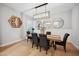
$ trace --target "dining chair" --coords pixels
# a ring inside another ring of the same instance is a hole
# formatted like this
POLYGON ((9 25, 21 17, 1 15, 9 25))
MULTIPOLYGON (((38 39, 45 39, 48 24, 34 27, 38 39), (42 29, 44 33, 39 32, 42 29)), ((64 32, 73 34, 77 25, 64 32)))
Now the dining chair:
POLYGON ((51 33, 52 32, 48 31, 47 30, 46 35, 51 35, 51 33))
POLYGON ((37 33, 32 33, 32 49, 34 44, 38 47, 37 48, 38 50, 39 40, 37 33))
POLYGON ((30 38, 31 41, 32 37, 30 31, 25 32, 27 33, 27 43, 30 38))
POLYGON ((63 46, 65 53, 66 51, 66 47, 67 39, 70 34, 66 33, 65 34, 63 38, 63 41, 56 41, 55 44, 55 48, 56 50, 56 45, 60 45, 63 46))
POLYGON ((41 51, 41 47, 45 49, 46 51, 46 55, 48 50, 50 47, 51 47, 47 38, 47 35, 43 34, 39 34, 39 38, 40 40, 39 44, 40 48, 40 53, 41 51))

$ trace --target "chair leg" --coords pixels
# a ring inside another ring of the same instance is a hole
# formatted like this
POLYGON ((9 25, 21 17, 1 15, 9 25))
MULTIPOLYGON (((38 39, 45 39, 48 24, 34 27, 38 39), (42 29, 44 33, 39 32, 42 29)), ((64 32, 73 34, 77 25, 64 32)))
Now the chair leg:
POLYGON ((34 44, 35 43, 32 43, 32 49, 34 44))
POLYGON ((41 51, 41 45, 40 47, 40 53, 41 51))
POLYGON ((56 45, 53 45, 54 49, 55 51, 56 49, 56 45))
POLYGON ((27 44, 28 42, 28 37, 27 39, 27 44))
POLYGON ((54 45, 54 42, 52 41, 51 45, 54 45))
POLYGON ((47 55, 47 51, 46 49, 46 53, 47 55))
POLYGON ((46 55, 48 50, 46 47, 46 55))
POLYGON ((30 40, 31 42, 31 39, 30 40))
POLYGON ((38 48, 38 43, 37 45, 37 50, 38 48))
POLYGON ((66 46, 64 46, 64 50, 66 54, 66 46))

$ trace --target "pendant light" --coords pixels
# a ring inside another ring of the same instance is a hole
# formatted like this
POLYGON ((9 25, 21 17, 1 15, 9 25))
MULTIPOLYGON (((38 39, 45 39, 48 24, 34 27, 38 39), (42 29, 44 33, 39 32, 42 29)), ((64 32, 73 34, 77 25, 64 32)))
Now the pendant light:
MULTIPOLYGON (((44 35, 45 33, 45 25, 44 20, 42 20, 43 22, 43 26, 42 29, 44 35)), ((46 4, 45 7, 45 18, 43 19, 46 19, 46 4)))
MULTIPOLYGON (((37 10, 39 7, 45 6, 44 17, 43 19, 46 19, 46 6, 48 3, 44 3, 44 4, 35 7, 36 13, 35 13, 35 17, 34 17, 35 19, 41 19, 41 17, 40 14, 37 14, 37 10)), ((42 23, 41 24, 38 24, 38 29, 40 29, 41 33, 43 33, 44 34, 45 31, 45 27, 44 27, 44 20, 42 20, 42 23), (41 25, 42 25, 42 26, 41 25), (39 28, 40 27, 40 28, 39 28)))

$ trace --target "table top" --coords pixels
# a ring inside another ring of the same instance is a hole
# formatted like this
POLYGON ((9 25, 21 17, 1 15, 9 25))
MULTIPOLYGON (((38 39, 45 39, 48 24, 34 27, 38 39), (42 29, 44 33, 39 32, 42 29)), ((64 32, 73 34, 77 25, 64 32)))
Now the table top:
POLYGON ((61 37, 60 35, 47 35, 48 40, 56 41, 60 41, 61 37))

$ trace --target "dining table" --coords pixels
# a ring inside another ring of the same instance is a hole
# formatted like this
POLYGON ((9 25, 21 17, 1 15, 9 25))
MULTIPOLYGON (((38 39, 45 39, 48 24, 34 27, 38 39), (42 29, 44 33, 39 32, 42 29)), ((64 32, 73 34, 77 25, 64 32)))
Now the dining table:
POLYGON ((51 44, 53 41, 53 45, 54 49, 56 49, 55 44, 56 41, 61 41, 61 36, 59 35, 47 35, 47 37, 51 44))

